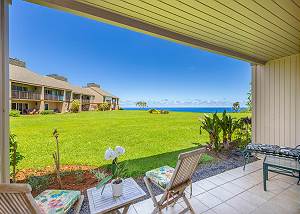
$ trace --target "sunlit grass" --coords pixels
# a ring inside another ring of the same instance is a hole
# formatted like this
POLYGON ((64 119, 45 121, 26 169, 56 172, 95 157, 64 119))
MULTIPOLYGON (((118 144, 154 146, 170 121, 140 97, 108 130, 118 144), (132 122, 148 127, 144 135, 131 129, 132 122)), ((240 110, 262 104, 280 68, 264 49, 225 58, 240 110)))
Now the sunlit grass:
MULTIPOLYGON (((180 152, 190 150, 198 144, 204 144, 208 139, 207 134, 199 135, 199 119, 200 113, 192 113, 172 112, 166 115, 154 114, 150 114, 145 111, 110 111, 106 112, 83 112, 76 114, 67 114, 24 116, 16 118, 10 118, 11 124, 11 132, 17 135, 20 152, 26 157, 20 164, 20 169, 31 168, 39 169, 53 164, 52 153, 55 148, 54 139, 51 134, 54 128, 58 129, 59 134, 61 157, 62 164, 75 165, 83 165, 100 166, 110 163, 104 160, 104 152, 108 147, 123 146, 126 150, 126 154, 120 160, 129 160, 129 171, 131 175, 141 175, 145 171, 163 165, 168 165, 175 166, 177 157, 180 152)), ((233 114, 237 117, 249 115, 250 114, 233 114)))

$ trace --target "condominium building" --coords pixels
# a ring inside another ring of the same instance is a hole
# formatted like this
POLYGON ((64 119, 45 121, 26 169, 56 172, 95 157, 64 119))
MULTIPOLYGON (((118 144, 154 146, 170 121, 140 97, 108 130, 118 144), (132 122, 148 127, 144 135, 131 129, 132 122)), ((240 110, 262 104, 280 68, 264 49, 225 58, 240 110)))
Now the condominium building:
POLYGON ((10 108, 18 110, 23 114, 39 112, 46 110, 53 110, 58 113, 69 112, 72 100, 78 100, 80 103, 80 111, 98 110, 97 109, 98 104, 105 102, 109 103, 112 110, 116 110, 119 109, 119 98, 101 89, 100 86, 94 83, 88 83, 86 87, 80 87, 70 84, 65 77, 53 74, 45 76, 40 75, 28 69, 25 62, 15 59, 10 59, 10 63, 9 67, 10 73, 10 108))

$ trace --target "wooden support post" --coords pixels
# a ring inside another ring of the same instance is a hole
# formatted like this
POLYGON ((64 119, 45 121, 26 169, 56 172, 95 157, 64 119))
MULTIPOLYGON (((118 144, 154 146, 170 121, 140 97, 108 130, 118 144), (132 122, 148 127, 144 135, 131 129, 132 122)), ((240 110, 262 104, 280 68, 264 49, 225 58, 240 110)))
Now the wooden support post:
POLYGON ((0 3, 0 63, 0 183, 9 183, 10 179, 9 172, 9 49, 8 45, 9 41, 8 25, 9 21, 9 0, 1 0, 0 3))

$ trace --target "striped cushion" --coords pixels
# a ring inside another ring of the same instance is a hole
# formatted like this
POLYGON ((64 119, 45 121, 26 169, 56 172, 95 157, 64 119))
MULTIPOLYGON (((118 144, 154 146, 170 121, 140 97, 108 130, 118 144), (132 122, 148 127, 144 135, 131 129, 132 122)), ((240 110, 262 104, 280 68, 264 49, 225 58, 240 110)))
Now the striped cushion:
POLYGON ((146 173, 146 177, 150 178, 149 179, 163 188, 166 188, 167 186, 170 182, 172 176, 174 172, 174 168, 173 168, 169 166, 165 166, 151 170, 147 172, 146 173))
POLYGON ((35 199, 41 211, 41 213, 46 214, 55 214, 66 213, 75 203, 80 197, 80 191, 62 190, 46 190, 36 197, 35 199))

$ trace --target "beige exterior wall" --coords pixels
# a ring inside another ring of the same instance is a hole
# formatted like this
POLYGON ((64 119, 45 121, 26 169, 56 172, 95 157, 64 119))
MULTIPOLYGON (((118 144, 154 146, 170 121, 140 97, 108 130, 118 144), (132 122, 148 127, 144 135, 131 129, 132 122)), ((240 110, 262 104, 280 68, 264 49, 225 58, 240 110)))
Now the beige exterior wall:
POLYGON ((253 65, 252 68, 253 100, 254 104, 253 115, 253 142, 256 143, 275 144, 276 145, 293 147, 300 144, 300 54, 290 56, 267 62, 265 65, 253 65))
POLYGON ((54 102, 44 101, 46 102, 44 103, 49 105, 49 110, 54 110, 59 109, 57 110, 61 113, 63 109, 63 102, 54 102))

